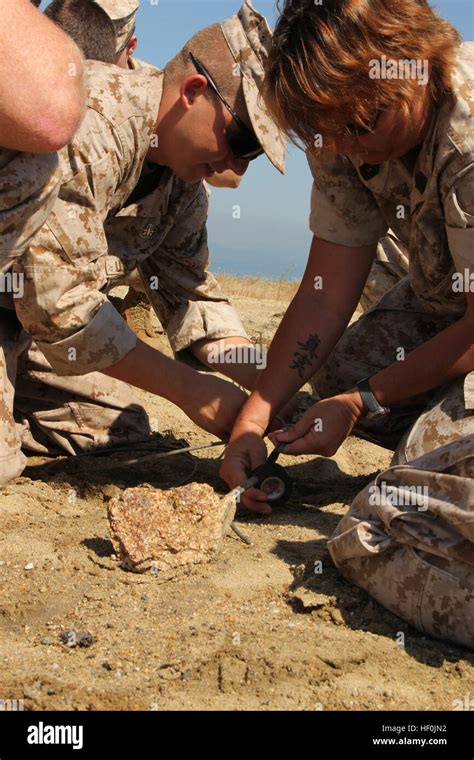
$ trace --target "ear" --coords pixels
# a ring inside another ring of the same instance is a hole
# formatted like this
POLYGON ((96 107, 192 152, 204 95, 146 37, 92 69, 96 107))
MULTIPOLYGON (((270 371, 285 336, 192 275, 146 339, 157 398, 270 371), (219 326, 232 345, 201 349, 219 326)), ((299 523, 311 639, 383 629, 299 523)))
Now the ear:
POLYGON ((136 49, 138 42, 138 37, 134 35, 130 40, 128 45, 127 47, 127 51, 129 55, 133 55, 133 54, 136 49))
POLYGON ((189 110, 195 102, 197 98, 205 94, 208 89, 208 84, 206 78, 200 74, 196 73, 188 76, 182 82, 180 89, 180 99, 185 110, 189 110))

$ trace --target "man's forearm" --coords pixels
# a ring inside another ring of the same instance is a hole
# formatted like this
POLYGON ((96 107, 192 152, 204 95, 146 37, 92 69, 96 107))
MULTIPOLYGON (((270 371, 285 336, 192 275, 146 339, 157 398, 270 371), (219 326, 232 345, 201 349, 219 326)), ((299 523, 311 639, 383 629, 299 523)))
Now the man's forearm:
POLYGON ((115 364, 101 371, 107 375, 159 396, 163 397, 179 406, 191 387, 197 373, 191 368, 166 356, 157 350, 142 341, 138 340, 136 347, 115 364))
POLYGON ((251 390, 255 387, 260 373, 266 364, 266 352, 264 347, 255 344, 243 337, 238 336, 212 340, 202 339, 193 344, 190 349, 194 356, 211 369, 227 376, 245 388, 251 390))
POLYGON ((407 355, 404 361, 396 362, 370 378, 370 384, 373 392, 380 404, 389 406, 440 386, 474 369, 474 318, 467 315, 407 355))

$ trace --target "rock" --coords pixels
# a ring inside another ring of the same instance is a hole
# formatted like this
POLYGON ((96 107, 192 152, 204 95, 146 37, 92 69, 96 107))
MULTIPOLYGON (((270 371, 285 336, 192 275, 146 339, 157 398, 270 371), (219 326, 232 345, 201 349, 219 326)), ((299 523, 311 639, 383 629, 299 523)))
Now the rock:
POLYGON ((116 485, 108 484, 102 487, 102 494, 105 500, 109 500, 116 497, 119 497, 121 493, 120 489, 116 485))
POLYGON ((26 570, 30 570, 34 569, 34 565, 31 561, 24 566, 25 571, 26 570))
POLYGON ((303 587, 298 589, 289 598, 298 600, 302 605, 304 609, 310 611, 319 609, 328 606, 333 606, 335 602, 335 597, 320 593, 310 588, 303 587))
POLYGON ((36 681, 31 685, 24 689, 24 696, 29 699, 35 699, 41 691, 42 685, 42 681, 36 681))
POLYGON ((65 630, 58 635, 61 642, 72 648, 76 647, 87 648, 91 646, 97 640, 89 632, 85 631, 65 630))
POLYGON ((208 484, 192 483, 185 486, 164 490, 139 487, 126 489, 120 496, 111 500, 108 505, 108 513, 112 543, 123 567, 138 573, 150 571, 155 573, 180 566, 211 561, 219 552, 224 537, 235 515, 236 505, 234 496, 221 499, 208 484))
POLYGON ((303 580, 305 574, 306 568, 305 564, 303 562, 302 564, 290 566, 290 570, 292 573, 296 582, 298 582, 303 580))

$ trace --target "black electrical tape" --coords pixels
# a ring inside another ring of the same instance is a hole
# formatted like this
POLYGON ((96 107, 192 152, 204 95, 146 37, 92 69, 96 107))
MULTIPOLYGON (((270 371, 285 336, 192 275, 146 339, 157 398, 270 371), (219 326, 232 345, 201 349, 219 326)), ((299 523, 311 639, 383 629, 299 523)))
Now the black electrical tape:
POLYGON ((293 485, 292 481, 282 466, 274 464, 266 474, 255 484, 254 488, 260 489, 268 493, 268 502, 273 506, 278 506, 287 502, 291 495, 293 485))

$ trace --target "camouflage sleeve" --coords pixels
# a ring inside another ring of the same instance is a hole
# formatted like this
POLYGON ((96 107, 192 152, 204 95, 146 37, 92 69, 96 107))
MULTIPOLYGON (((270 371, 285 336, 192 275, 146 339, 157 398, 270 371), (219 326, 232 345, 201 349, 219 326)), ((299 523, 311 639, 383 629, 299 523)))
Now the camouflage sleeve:
POLYGON ((444 203, 445 222, 449 248, 457 271, 463 273, 467 270, 471 274, 474 270, 474 170, 472 169, 455 181, 444 203))
POLYGON ((196 366, 196 360, 187 349, 201 338, 218 339, 233 336, 246 337, 246 332, 237 313, 222 292, 215 278, 207 270, 209 259, 206 224, 208 209, 208 196, 201 182, 187 206, 182 207, 170 231, 158 248, 139 266, 149 300, 166 331, 171 345, 177 358, 196 366))
POLYGON ((335 244, 354 247, 376 244, 386 234, 388 227, 371 192, 365 187, 352 164, 345 156, 332 154, 327 151, 319 151, 318 156, 308 154, 308 162, 314 178, 311 199, 310 228, 315 236, 335 244))
POLYGON ((37 155, 4 150, 0 150, 0 253, 1 257, 0 266, 1 270, 8 268, 12 260, 24 251, 33 236, 47 219, 58 193, 61 177, 57 153, 52 153, 37 155))
POLYGON ((39 231, 28 248, 15 265, 16 271, 23 275, 24 289, 23 296, 14 300, 17 314, 24 328, 34 339, 56 372, 62 376, 83 374, 111 366, 136 346, 137 338, 108 300, 104 290, 107 283, 107 270, 110 265, 105 234, 99 206, 103 194, 112 194, 115 188, 118 168, 112 153, 95 164, 83 165, 61 188, 60 195, 48 220, 39 231))

